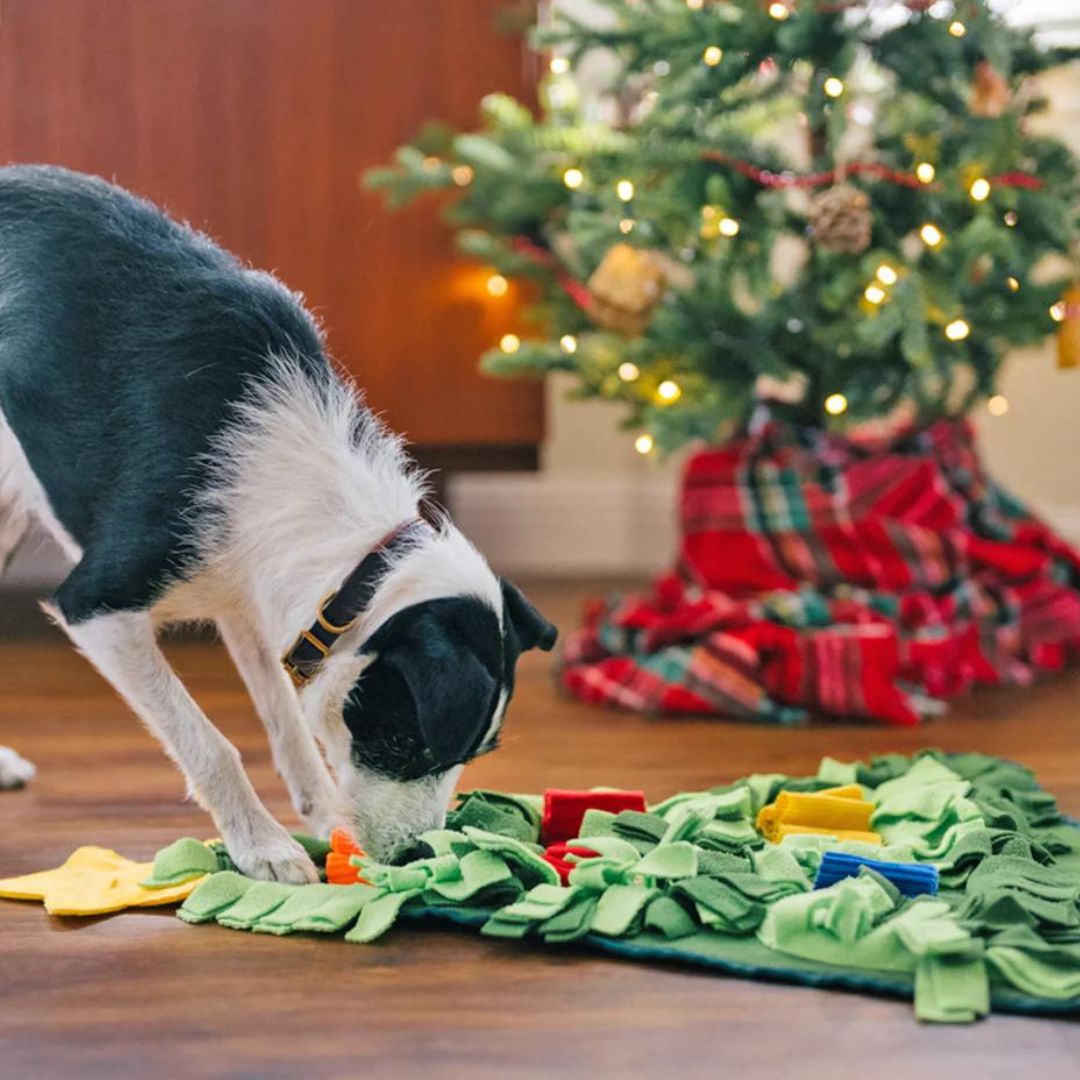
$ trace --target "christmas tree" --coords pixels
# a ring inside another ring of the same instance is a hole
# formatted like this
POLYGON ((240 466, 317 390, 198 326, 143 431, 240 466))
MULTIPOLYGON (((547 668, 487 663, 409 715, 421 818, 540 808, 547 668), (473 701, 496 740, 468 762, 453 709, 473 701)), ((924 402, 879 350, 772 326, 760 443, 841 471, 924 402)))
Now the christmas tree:
POLYGON ((461 134, 434 122, 398 152, 395 166, 368 175, 396 206, 441 188, 455 192, 445 211, 461 248, 490 268, 489 289, 497 295, 513 287, 530 300, 536 336, 506 335, 481 361, 493 373, 571 371, 580 394, 624 401, 639 451, 671 450, 692 439, 715 440, 744 422, 762 398, 795 423, 837 426, 898 414, 920 423, 962 414, 981 398, 1001 410, 994 379, 1009 347, 1037 341, 1062 326, 1063 359, 1073 361, 1080 293, 1074 292, 1070 251, 1076 235, 1077 167, 1063 143, 1030 131, 1029 118, 1045 108, 1031 77, 1071 57, 1037 47, 1030 33, 1007 25, 981 0, 862 3, 841 0, 597 0, 602 19, 555 14, 531 33, 549 68, 540 88, 540 116, 503 94, 482 101, 479 129, 461 134), (584 100, 576 73, 605 56, 605 83, 584 100))

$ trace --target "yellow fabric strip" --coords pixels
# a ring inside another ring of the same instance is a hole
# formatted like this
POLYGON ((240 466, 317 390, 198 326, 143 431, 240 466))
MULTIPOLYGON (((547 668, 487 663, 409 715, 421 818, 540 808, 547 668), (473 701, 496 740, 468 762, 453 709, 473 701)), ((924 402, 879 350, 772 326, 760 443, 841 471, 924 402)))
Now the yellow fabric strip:
POLYGON ((880 844, 882 838, 869 827, 875 805, 865 800, 863 790, 859 785, 847 785, 814 793, 781 791, 773 802, 760 810, 756 822, 757 828, 771 842, 778 842, 786 835, 812 833, 835 836, 841 840, 855 840, 880 844))
POLYGON ((175 886, 159 889, 146 889, 138 883, 152 874, 153 863, 136 863, 108 849, 90 846, 77 849, 62 866, 47 871, 0 880, 0 898, 42 900, 47 911, 53 915, 86 916, 110 913, 133 907, 149 907, 181 902, 190 894, 203 878, 196 878, 175 886))

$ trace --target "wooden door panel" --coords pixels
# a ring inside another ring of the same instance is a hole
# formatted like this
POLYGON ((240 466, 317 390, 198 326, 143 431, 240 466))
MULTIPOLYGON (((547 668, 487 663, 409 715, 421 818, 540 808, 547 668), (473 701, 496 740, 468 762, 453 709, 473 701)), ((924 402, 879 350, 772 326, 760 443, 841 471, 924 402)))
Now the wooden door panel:
POLYGON ((391 215, 359 182, 364 169, 383 162, 425 119, 436 116, 462 126, 472 123, 480 96, 497 88, 525 94, 533 74, 519 42, 496 33, 491 18, 503 0, 4 0, 0 22, 0 160, 52 162, 100 174, 160 202, 257 266, 271 268, 306 297, 327 328, 331 352, 357 376, 390 423, 421 445, 536 444, 542 433, 542 401, 537 384, 488 379, 475 371, 477 355, 515 322, 512 300, 487 297, 480 271, 457 258, 431 204, 391 215))

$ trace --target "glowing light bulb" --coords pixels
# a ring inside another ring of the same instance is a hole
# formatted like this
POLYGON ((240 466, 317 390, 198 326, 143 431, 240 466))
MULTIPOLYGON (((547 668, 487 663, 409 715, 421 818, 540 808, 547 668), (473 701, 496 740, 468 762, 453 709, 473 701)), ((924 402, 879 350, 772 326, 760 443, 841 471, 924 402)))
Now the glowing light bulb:
POLYGON ((883 263, 877 269, 875 277, 883 284, 889 286, 895 284, 898 279, 898 274, 896 270, 888 264, 883 263))
POLYGON ((654 449, 654 441, 652 436, 647 433, 642 433, 634 440, 634 447, 637 452, 642 455, 647 455, 654 449))
POLYGON ((682 389, 675 381, 670 379, 662 381, 657 388, 657 397, 664 403, 672 403, 678 400, 682 394, 682 389))
POLYGON ((629 201, 633 199, 635 190, 634 185, 631 180, 625 179, 617 181, 616 188, 616 192, 620 200, 625 201, 629 201))
POLYGON ((486 287, 489 294, 494 297, 502 297, 507 293, 509 286, 507 279, 503 275, 495 273, 489 276, 486 283, 486 287))
POLYGON ((828 97, 837 98, 843 94, 845 87, 843 82, 839 77, 831 76, 824 80, 823 87, 824 92, 828 97))
POLYGON ((570 69, 570 62, 568 58, 563 56, 555 56, 550 59, 549 67, 550 71, 554 74, 560 75, 568 73, 570 69))
POLYGON ((561 337, 559 341, 560 347, 565 354, 574 354, 577 350, 578 344, 577 339, 574 335, 566 334, 561 337))
POLYGON ((768 14, 774 19, 781 21, 786 20, 791 14, 790 10, 786 4, 779 2, 772 2, 768 9, 768 14))
POLYGON ((944 332, 948 340, 955 342, 961 341, 967 338, 970 333, 970 326, 964 319, 957 319, 946 325, 944 332))
POLYGON ((563 174, 563 181, 566 187, 572 190, 579 188, 584 183, 584 175, 582 171, 574 166, 565 170, 563 174))
POLYGON ((932 248, 939 246, 943 240, 943 234, 937 226, 931 223, 925 223, 920 230, 920 235, 924 243, 928 246, 932 248))
POLYGON ((620 379, 626 382, 633 382, 640 376, 640 370, 637 365, 628 361, 620 364, 617 370, 617 373, 620 379))
POLYGON ((846 411, 848 407, 848 401, 845 395, 841 393, 833 393, 826 397, 824 404, 825 411, 830 415, 836 416, 840 415, 846 411))
POLYGON ((980 177, 972 182, 969 189, 969 193, 972 199, 977 202, 985 201, 989 196, 991 192, 991 184, 986 178, 980 177))
POLYGON ((733 237, 739 234, 740 228, 738 221, 729 217, 722 217, 717 224, 717 228, 720 234, 726 237, 733 237))
POLYGON ((957 38, 963 37, 967 31, 966 25, 957 19, 949 24, 948 30, 951 35, 957 38))
POLYGON ((521 342, 519 337, 512 333, 507 333, 500 339, 500 347, 503 352, 509 354, 516 353, 520 348, 521 342))
POLYGON ((916 177, 921 183, 926 184, 932 183, 936 175, 936 170, 934 165, 929 162, 924 161, 917 164, 915 171, 916 177))
POLYGON ((635 228, 635 221, 631 218, 622 218, 619 223, 619 231, 625 235, 630 233, 635 228))
POLYGON ((704 0, 686 0, 686 7, 692 10, 701 10, 704 4, 704 0))
POLYGON ((871 284, 865 289, 864 294, 865 299, 870 303, 876 305, 882 303, 886 297, 886 291, 876 284, 871 284))
POLYGON ((422 165, 424 170, 428 172, 433 172, 437 171, 441 163, 438 157, 429 155, 423 159, 422 165))
POLYGON ((467 186, 472 180, 474 176, 474 171, 470 166, 463 164, 454 167, 451 173, 452 179, 455 184, 459 186, 467 186))
POLYGON ((1056 322, 1062 322, 1066 314, 1066 308, 1063 301, 1059 301, 1049 307, 1049 313, 1052 319, 1056 322))
POLYGON ((997 394, 990 397, 987 401, 986 406, 988 411, 992 416, 999 417, 1005 415, 1009 409, 1009 404, 1008 399, 1003 395, 997 394))
POLYGON ((1010 210, 1003 215, 1003 219, 1006 226, 1011 228, 1016 226, 1018 222, 1018 214, 1014 211, 1010 210))
POLYGON ((723 49, 715 45, 710 45, 705 48, 702 58, 704 63, 708 66, 714 67, 720 64, 723 57, 723 49))
POLYGON ((1020 281, 1015 276, 1009 275, 1006 280, 1009 290, 1014 293, 1020 291, 1020 281))

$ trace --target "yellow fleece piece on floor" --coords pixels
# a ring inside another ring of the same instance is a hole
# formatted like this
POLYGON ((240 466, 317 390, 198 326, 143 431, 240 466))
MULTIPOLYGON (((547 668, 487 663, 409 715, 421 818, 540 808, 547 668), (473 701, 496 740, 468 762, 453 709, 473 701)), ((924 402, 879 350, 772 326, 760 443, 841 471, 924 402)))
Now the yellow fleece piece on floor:
POLYGON ((23 876, 0 880, 0 898, 42 900, 47 912, 54 915, 73 916, 89 916, 116 912, 127 908, 165 905, 183 901, 204 878, 199 877, 174 886, 151 890, 139 884, 153 872, 153 862, 137 863, 106 848, 87 846, 77 849, 60 867, 23 876))
POLYGON ((863 789, 856 784, 827 789, 816 793, 781 791, 773 802, 760 810, 756 820, 757 829, 771 842, 779 842, 784 836, 798 834, 819 834, 833 836, 842 841, 852 840, 878 844, 882 842, 881 836, 869 828, 871 816, 875 808, 873 804, 865 799, 863 789))

